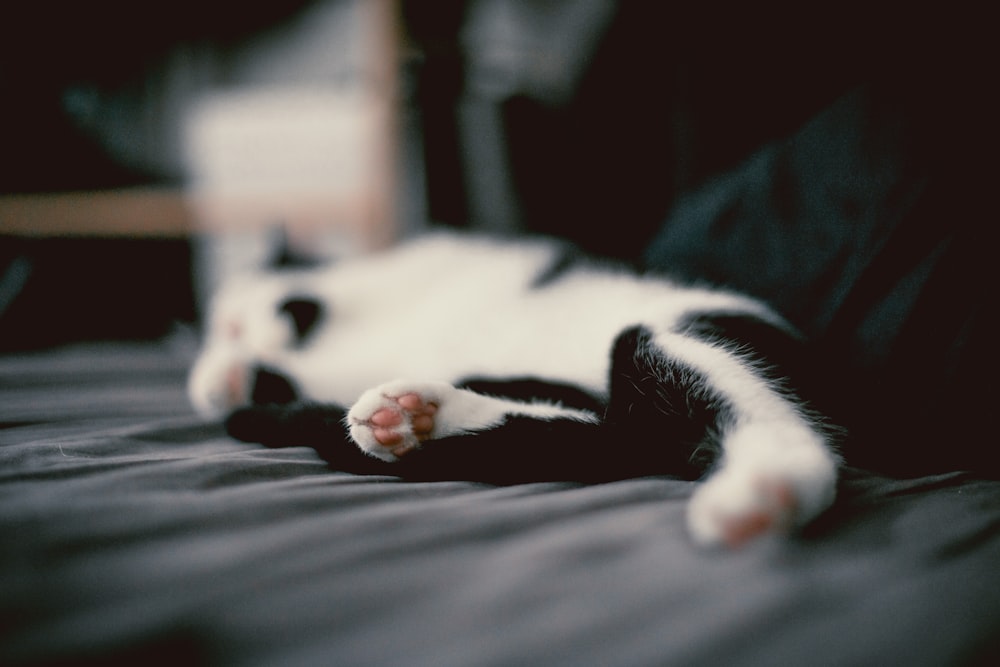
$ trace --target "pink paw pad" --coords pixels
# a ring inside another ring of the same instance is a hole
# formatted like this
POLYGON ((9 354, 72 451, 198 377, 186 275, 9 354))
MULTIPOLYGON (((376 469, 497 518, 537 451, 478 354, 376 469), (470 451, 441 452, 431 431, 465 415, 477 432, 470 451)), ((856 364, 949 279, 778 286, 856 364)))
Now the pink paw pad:
POLYGON ((798 506, 798 501, 792 488, 787 484, 768 481, 761 481, 758 488, 759 497, 764 501, 762 507, 756 510, 723 519, 723 540, 729 548, 738 548, 759 536, 769 532, 784 532, 793 522, 798 506))
POLYGON ((397 397, 385 397, 394 401, 395 405, 381 408, 372 414, 369 421, 372 427, 372 432, 377 442, 384 447, 389 448, 395 456, 399 457, 416 448, 418 444, 428 439, 434 427, 434 419, 438 406, 432 402, 425 402, 419 394, 408 393, 397 397), (405 432, 399 428, 409 421, 409 429, 416 441, 406 442, 405 432))

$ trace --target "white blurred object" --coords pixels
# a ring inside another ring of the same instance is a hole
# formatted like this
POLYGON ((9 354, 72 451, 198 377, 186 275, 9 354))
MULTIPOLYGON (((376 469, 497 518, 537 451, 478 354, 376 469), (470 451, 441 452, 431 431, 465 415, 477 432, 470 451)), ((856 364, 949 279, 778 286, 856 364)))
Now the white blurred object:
POLYGON ((188 125, 187 150, 194 193, 245 195, 282 193, 291 195, 324 193, 329 196, 350 196, 366 186, 366 177, 373 168, 375 133, 379 108, 357 94, 346 94, 334 91, 261 88, 212 94, 195 107, 188 125))
POLYGON ((190 178, 188 192, 198 218, 208 231, 255 228, 280 224, 301 228, 352 229, 373 224, 366 219, 375 200, 387 198, 382 151, 389 110, 388 104, 359 93, 302 89, 279 89, 270 87, 212 93, 193 108, 186 125, 185 142, 190 178))
POLYGON ((391 224, 381 215, 379 206, 390 199, 382 151, 389 104, 357 91, 326 91, 317 89, 260 87, 213 93, 192 108, 186 127, 185 144, 189 168, 188 198, 200 227, 207 233, 201 252, 201 289, 208 294, 225 275, 262 266, 273 253, 273 230, 283 226, 292 244, 324 258, 359 252, 378 244, 381 229, 391 224))
POLYGON ((201 232, 198 284, 202 297, 230 273, 260 267, 273 253, 274 230, 284 228, 290 245, 321 258, 365 251, 389 244, 396 232, 396 66, 395 18, 389 0, 325 3, 331 10, 320 13, 324 21, 303 21, 287 33, 298 35, 291 48, 285 40, 258 42, 241 63, 259 76, 241 76, 238 84, 209 88, 188 106, 183 118, 182 140, 186 179, 186 196, 201 232), (330 68, 326 77, 280 76, 281 66, 316 60, 315 54, 330 50, 329 41, 334 34, 351 37, 338 42, 340 66, 330 68), (326 30, 317 29, 318 23, 329 23, 326 30))

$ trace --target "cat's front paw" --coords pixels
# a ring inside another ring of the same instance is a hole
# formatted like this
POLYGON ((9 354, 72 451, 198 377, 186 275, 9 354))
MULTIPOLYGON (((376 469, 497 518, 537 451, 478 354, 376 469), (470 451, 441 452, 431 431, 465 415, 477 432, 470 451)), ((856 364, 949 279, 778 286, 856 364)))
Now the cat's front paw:
POLYGON ((253 404, 287 404, 299 398, 298 387, 279 369, 253 362, 236 354, 204 355, 193 368, 188 381, 188 395, 196 411, 204 417, 212 419, 222 417, 235 409, 253 404))
POLYGON ((188 393, 190 401, 198 413, 207 418, 215 418, 225 414, 232 409, 249 403, 252 389, 250 364, 244 359, 236 355, 217 353, 204 355, 193 367, 188 379, 188 393))
POLYGON ((502 425, 508 417, 519 416, 543 420, 564 418, 585 422, 594 422, 598 419, 591 413, 544 402, 522 402, 478 393, 442 382, 419 382, 395 380, 365 392, 349 411, 346 420, 350 435, 361 449, 372 456, 390 462, 395 461, 432 440, 482 432, 502 425))
POLYGON ((375 457, 387 461, 395 461, 417 448, 424 442, 440 435, 441 429, 436 418, 440 407, 450 394, 460 391, 445 383, 417 383, 397 381, 380 386, 363 394, 347 414, 347 422, 350 435, 362 450, 375 457))

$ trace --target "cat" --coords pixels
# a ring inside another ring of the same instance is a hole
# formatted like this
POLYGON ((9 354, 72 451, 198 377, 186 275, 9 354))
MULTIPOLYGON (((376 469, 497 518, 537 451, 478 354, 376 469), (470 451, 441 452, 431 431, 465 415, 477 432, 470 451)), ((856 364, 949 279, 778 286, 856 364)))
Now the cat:
POLYGON ((731 291, 681 283, 586 257, 565 243, 550 239, 505 240, 453 233, 433 233, 382 252, 318 267, 266 271, 231 281, 217 292, 207 318, 205 342, 192 368, 188 388, 193 406, 208 418, 224 418, 231 436, 272 446, 310 445, 335 469, 354 473, 395 475, 409 480, 466 480, 502 484, 564 480, 598 482, 659 474, 699 480, 686 511, 689 534, 698 545, 736 547, 762 536, 784 534, 809 524, 834 502, 839 462, 832 429, 795 394, 783 370, 796 368, 803 341, 795 329, 762 302, 731 291))

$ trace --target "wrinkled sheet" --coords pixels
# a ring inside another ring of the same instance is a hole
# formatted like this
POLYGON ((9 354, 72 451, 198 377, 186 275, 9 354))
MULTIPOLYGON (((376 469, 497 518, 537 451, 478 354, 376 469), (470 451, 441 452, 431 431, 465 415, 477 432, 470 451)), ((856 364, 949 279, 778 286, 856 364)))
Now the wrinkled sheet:
POLYGON ((666 478, 646 478, 596 486, 556 483, 497 488, 465 482, 413 484, 386 477, 356 477, 332 471, 308 448, 273 450, 230 440, 218 424, 202 422, 191 413, 183 393, 190 350, 166 342, 78 346, 0 359, 0 664, 180 661, 216 665, 549 665, 972 664, 997 658, 1000 632, 1000 484, 960 472, 900 481, 847 469, 839 504, 799 538, 757 545, 731 554, 696 549, 684 533, 684 507, 694 485, 666 478))

